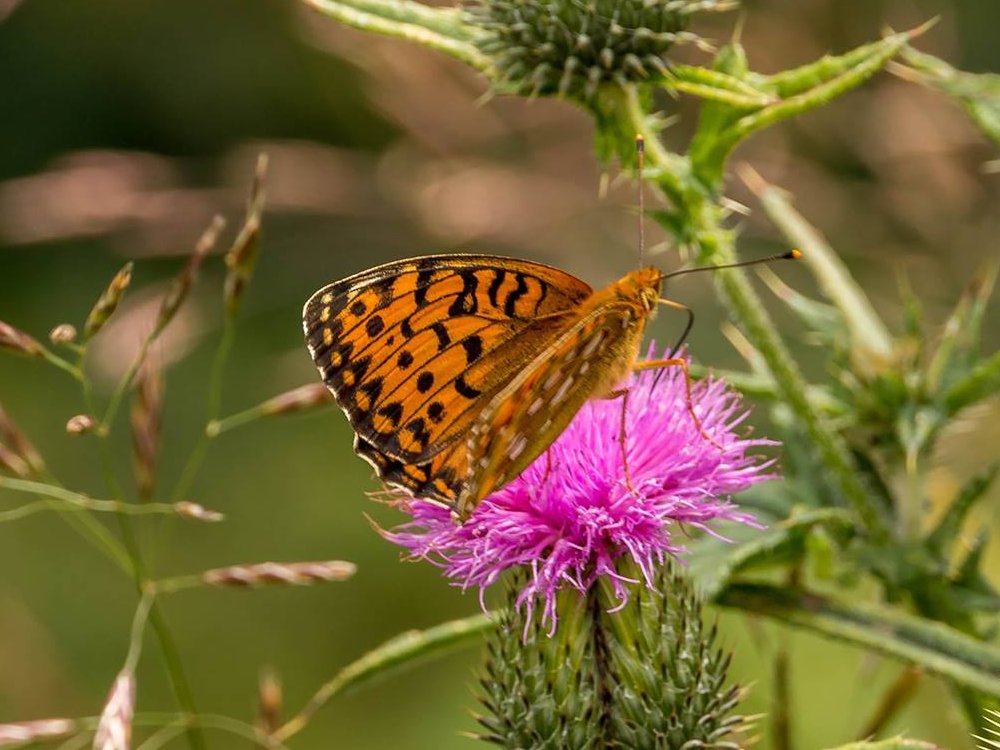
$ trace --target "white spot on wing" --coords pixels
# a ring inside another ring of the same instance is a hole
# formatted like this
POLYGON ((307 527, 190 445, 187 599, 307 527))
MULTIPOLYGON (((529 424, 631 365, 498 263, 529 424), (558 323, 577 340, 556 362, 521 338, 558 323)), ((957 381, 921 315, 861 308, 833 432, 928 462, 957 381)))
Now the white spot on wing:
POLYGON ((553 398, 553 403, 559 403, 565 399, 574 381, 573 376, 568 376, 563 382, 553 398))
POLYGON ((508 456, 512 461, 522 454, 528 443, 528 440, 526 436, 522 434, 518 434, 513 439, 508 450, 508 456))
POLYGON ((581 356, 585 359, 589 359, 597 350, 603 341, 604 333, 602 330, 588 342, 584 348, 581 356))

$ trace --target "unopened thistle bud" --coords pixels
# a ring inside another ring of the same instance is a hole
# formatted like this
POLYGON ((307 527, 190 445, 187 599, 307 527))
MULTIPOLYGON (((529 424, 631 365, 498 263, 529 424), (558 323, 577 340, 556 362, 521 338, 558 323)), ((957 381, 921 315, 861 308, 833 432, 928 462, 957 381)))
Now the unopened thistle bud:
POLYGON ((730 657, 715 646, 715 629, 702 625, 700 601, 672 562, 660 567, 647 586, 642 572, 630 564, 619 571, 623 579, 636 581, 623 606, 612 584, 603 579, 585 595, 569 589, 558 593, 559 625, 554 634, 536 611, 518 601, 520 585, 515 582, 501 625, 490 635, 482 701, 490 713, 479 720, 487 731, 482 738, 507 748, 531 750, 554 747, 570 750, 599 747, 658 748, 665 750, 717 747, 739 748, 740 735, 748 729, 747 719, 733 713, 742 691, 725 683, 730 657))
POLYGON ((71 343, 77 338, 77 329, 72 325, 68 323, 62 323, 53 328, 49 334, 50 341, 54 344, 61 345, 71 343))
POLYGON ((74 435, 82 435, 92 432, 97 425, 97 421, 93 416, 86 414, 80 414, 72 417, 67 421, 66 428, 67 433, 74 435))
POLYGON ((83 331, 84 342, 89 340, 105 325, 118 306, 131 281, 133 264, 130 260, 113 278, 92 308, 86 320, 83 331))
POLYGON ((17 352, 31 356, 41 356, 42 352, 42 347, 36 340, 24 332, 5 322, 0 321, 0 349, 6 348, 17 352))
POLYGON ((572 0, 478 0, 469 7, 469 20, 485 32, 477 43, 481 50, 493 59, 499 74, 498 87, 527 95, 559 95, 585 100, 592 98, 600 86, 609 83, 621 84, 670 74, 666 54, 674 44, 698 40, 697 36, 686 31, 690 18, 698 12, 728 10, 736 4, 727 0, 594 0, 587 2, 572 0))

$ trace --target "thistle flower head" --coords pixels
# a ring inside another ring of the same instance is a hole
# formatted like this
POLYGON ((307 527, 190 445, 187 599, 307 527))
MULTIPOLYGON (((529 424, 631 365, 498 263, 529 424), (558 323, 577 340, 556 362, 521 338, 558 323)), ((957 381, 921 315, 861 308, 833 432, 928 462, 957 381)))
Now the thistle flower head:
POLYGON ((628 389, 624 444, 632 490, 627 484, 621 443, 622 399, 589 401, 550 449, 516 479, 484 500, 464 524, 456 526, 448 509, 421 499, 402 501, 412 519, 385 536, 409 550, 414 557, 432 560, 458 587, 486 589, 508 569, 524 567, 531 572, 517 602, 530 611, 539 600, 550 627, 555 627, 557 591, 568 586, 585 593, 602 577, 610 582, 622 606, 627 603, 630 579, 617 573, 616 559, 627 557, 633 561, 648 586, 658 565, 685 549, 679 537, 689 527, 711 531, 709 523, 721 518, 753 524, 753 517, 738 510, 728 497, 770 477, 768 463, 749 451, 772 441, 739 437, 735 431, 748 414, 737 396, 721 381, 709 378, 693 386, 691 404, 701 423, 701 430, 689 412, 684 373, 680 368, 643 372, 624 384, 628 389))
POLYGON ((685 30, 691 17, 698 12, 724 10, 736 4, 727 0, 574 0, 478 0, 468 9, 470 21, 485 32, 477 43, 481 50, 492 57, 499 73, 499 85, 522 94, 570 96, 589 100, 603 83, 647 80, 652 76, 668 74, 665 54, 676 43, 699 40, 685 30))

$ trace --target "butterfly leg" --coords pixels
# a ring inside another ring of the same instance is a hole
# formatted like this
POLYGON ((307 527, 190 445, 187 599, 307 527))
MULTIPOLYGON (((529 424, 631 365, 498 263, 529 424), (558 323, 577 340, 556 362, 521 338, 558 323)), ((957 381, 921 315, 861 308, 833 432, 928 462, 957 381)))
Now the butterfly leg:
POLYGON ((609 399, 622 398, 622 407, 620 417, 620 423, 619 442, 622 455, 624 475, 626 486, 631 493, 637 497, 639 496, 632 482, 628 462, 626 440, 626 422, 629 392, 629 388, 620 388, 610 392, 604 398, 609 399))
POLYGON ((701 435, 718 449, 723 450, 723 446, 716 441, 713 437, 706 432, 700 419, 694 410, 692 392, 692 382, 687 361, 682 358, 668 358, 664 359, 646 361, 637 363, 633 369, 637 371, 670 367, 680 367, 684 373, 687 409, 701 435))

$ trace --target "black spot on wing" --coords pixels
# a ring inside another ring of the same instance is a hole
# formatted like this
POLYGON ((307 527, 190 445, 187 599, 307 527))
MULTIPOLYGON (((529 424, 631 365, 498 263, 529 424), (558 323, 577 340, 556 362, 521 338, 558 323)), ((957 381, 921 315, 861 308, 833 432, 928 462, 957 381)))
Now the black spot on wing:
POLYGON ((469 385, 465 380, 464 374, 460 374, 454 381, 453 384, 457 392, 464 397, 468 399, 474 399, 481 395, 481 391, 469 385))
POLYGON ((482 338, 477 335, 469 335, 460 342, 465 350, 467 364, 471 364, 478 360, 482 353, 483 348, 482 343, 482 338))
POLYGON ((488 288, 487 292, 491 305, 495 308, 499 308, 498 295, 499 291, 503 284, 506 278, 506 271, 501 269, 493 271, 494 277, 488 288))
POLYGON ((441 321, 438 321, 432 324, 431 329, 434 332, 438 339, 438 351, 440 352, 447 348, 451 343, 451 338, 445 323, 441 321))
POLYGON ((433 374, 428 371, 423 371, 417 378, 416 384, 417 390, 421 393, 425 393, 433 387, 435 379, 433 374))
POLYGON ((434 474, 431 463, 409 464, 394 458, 381 451, 368 441, 358 436, 355 445, 355 452, 373 465, 379 478, 385 482, 400 488, 412 496, 426 498, 452 505, 460 492, 462 487, 453 470, 446 467, 434 474))
POLYGON ((414 358, 412 353, 407 350, 402 350, 398 356, 397 361, 397 366, 404 370, 413 364, 414 358))
POLYGON ((515 316, 517 301, 528 292, 528 286, 525 276, 520 273, 515 274, 516 282, 516 287, 507 296, 504 301, 504 312, 511 317, 515 316))
POLYGON ((394 401, 378 409, 378 414, 389 419, 393 427, 398 427, 403 417, 403 408, 401 403, 397 401, 394 401))
POLYGON ((471 270, 463 270, 458 273, 463 283, 463 290, 458 295, 449 307, 448 312, 450 316, 472 315, 478 312, 478 303, 476 295, 479 282, 475 272, 471 270))
POLYGON ((382 317, 378 314, 374 314, 366 321, 365 325, 366 333, 373 338, 379 335, 385 328, 385 323, 382 317))

